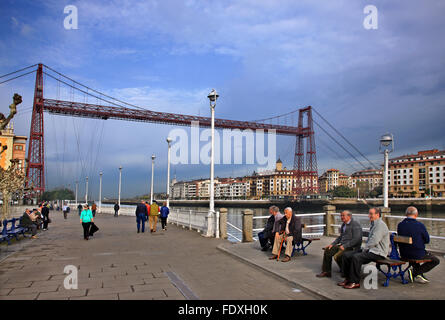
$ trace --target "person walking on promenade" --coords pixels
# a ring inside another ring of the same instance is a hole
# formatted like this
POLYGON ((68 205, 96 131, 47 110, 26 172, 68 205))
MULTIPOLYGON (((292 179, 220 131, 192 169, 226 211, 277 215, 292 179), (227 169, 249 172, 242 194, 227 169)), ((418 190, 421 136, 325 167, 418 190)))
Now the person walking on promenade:
POLYGON ((63 211, 64 219, 67 219, 67 215, 70 211, 70 207, 65 203, 63 206, 62 211, 63 211))
POLYGON ((120 207, 118 204, 119 203, 115 203, 114 207, 114 211, 115 211, 114 217, 118 217, 118 214, 120 207))
POLYGON ((418 211, 416 207, 411 206, 406 209, 406 218, 397 225, 397 234, 400 236, 412 237, 412 244, 398 243, 399 249, 402 260, 407 260, 411 259, 424 260, 428 259, 432 260, 421 265, 418 263, 414 263, 411 268, 408 269, 408 273, 410 282, 428 283, 429 281, 423 274, 430 271, 440 263, 439 259, 431 253, 425 250, 425 244, 430 243, 430 236, 425 226, 417 220, 418 215, 418 211))
POLYGON ((137 233, 140 233, 141 230, 143 234, 145 231, 145 224, 148 216, 148 212, 147 207, 145 203, 145 201, 141 200, 141 202, 137 205, 135 213, 136 215, 137 229, 137 233), (142 227, 141 229, 141 225, 142 223, 142 227))
POLYGON ((49 205, 47 203, 43 203, 41 211, 43 218, 43 229, 45 232, 48 228, 49 220, 49 205))
POLYGON ((150 231, 153 233, 154 232, 156 232, 157 220, 160 209, 155 199, 153 202, 150 207, 149 218, 150 231))
POLYGON ((346 289, 360 288, 361 269, 362 265, 379 260, 385 259, 390 250, 390 237, 388 228, 381 218, 381 211, 377 208, 370 208, 368 213, 371 224, 368 239, 363 249, 359 252, 350 251, 343 254, 342 264, 342 268, 345 278, 343 282, 338 283, 339 286, 342 286, 346 289))
POLYGON ((160 218, 161 220, 162 230, 166 231, 167 230, 166 225, 167 227, 167 220, 169 213, 169 209, 166 202, 163 202, 163 206, 160 209, 160 218))
POLYGON ((94 218, 95 216, 97 207, 94 201, 91 208, 92 212, 94 218))
POLYGON ((340 234, 331 244, 324 248, 324 252, 322 268, 322 273, 315 275, 318 277, 331 277, 332 257, 342 269, 342 257, 345 252, 352 250, 357 253, 360 249, 362 241, 362 229, 359 223, 352 218, 352 213, 345 209, 340 216, 343 223, 340 228, 340 234))
POLYGON ((293 243, 300 243, 302 239, 302 231, 301 218, 294 215, 291 208, 287 207, 284 211, 285 215, 278 223, 279 228, 275 234, 274 245, 272 253, 273 255, 269 258, 270 260, 277 259, 282 241, 286 241, 285 257, 281 262, 286 262, 290 261, 293 249, 293 243))
POLYGON ((79 203, 77 207, 78 211, 78 212, 79 218, 82 210, 82 205, 79 203))
POLYGON ((84 235, 84 239, 87 240, 89 239, 90 229, 91 223, 94 222, 94 218, 90 209, 89 208, 88 204, 85 204, 83 208, 84 208, 80 216, 80 222, 83 228, 84 235))

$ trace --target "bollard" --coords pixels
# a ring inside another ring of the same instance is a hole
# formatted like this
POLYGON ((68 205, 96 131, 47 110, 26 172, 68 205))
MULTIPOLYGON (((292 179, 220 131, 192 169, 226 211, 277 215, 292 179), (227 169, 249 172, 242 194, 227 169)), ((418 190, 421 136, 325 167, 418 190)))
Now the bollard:
POLYGON ((249 209, 247 209, 242 211, 243 218, 242 223, 242 241, 245 242, 252 242, 253 240, 253 211, 249 209))
POLYGON ((323 209, 326 214, 324 217, 324 224, 326 225, 324 235, 327 236, 333 235, 335 234, 333 225, 335 221, 333 214, 334 212, 335 214, 336 207, 332 205, 326 205, 322 207, 324 208, 323 209))
POLYGON ((227 239, 227 208, 221 208, 220 211, 220 220, 219 218, 220 224, 219 228, 220 230, 220 237, 223 239, 227 239))

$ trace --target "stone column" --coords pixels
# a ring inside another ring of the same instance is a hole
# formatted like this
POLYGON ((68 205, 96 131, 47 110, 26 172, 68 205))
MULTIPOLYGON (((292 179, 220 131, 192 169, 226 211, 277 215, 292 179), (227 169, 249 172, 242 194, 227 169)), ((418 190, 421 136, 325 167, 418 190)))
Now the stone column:
POLYGON ((324 224, 326 224, 325 231, 325 233, 324 231, 325 236, 330 236, 335 234, 333 225, 335 221, 333 214, 336 210, 336 207, 332 205, 325 205, 324 207, 323 205, 323 210, 326 214, 324 217, 324 224))
POLYGON ((389 207, 379 207, 379 208, 381 211, 382 217, 381 217, 383 221, 384 221, 390 231, 392 229, 390 225, 391 220, 395 220, 393 219, 388 219, 388 217, 391 213, 391 208, 389 207))
POLYGON ((223 239, 227 239, 227 212, 228 212, 227 208, 221 208, 220 211, 220 237, 223 239))
POLYGON ((252 242, 253 240, 253 211, 249 209, 247 209, 242 211, 243 218, 242 223, 242 231, 243 229, 242 240, 244 242, 252 242))

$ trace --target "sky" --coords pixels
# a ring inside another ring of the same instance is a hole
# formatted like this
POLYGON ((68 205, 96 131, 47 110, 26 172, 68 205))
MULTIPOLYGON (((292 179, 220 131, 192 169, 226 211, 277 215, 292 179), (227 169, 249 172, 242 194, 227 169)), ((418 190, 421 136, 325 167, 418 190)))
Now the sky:
MULTIPOLYGON (((137 1, 125 0, 103 1, 23 1, 1 0, 0 8, 0 76, 40 62, 94 89, 122 100, 150 110, 206 116, 211 116, 207 94, 214 87, 220 95, 215 110, 217 118, 252 120, 268 118, 311 105, 376 165, 382 164, 382 155, 378 152, 380 136, 388 131, 395 136, 393 157, 433 148, 445 149, 444 105, 445 101, 445 43, 443 39, 445 5, 444 1, 322 0, 267 0, 205 1, 189 0, 137 1), (78 29, 66 29, 64 8, 69 5, 77 7, 78 29), (363 11, 368 4, 377 7, 377 29, 365 29, 364 22, 369 13, 363 11)), ((73 187, 79 180, 79 197, 85 193, 85 177, 89 176, 90 198, 98 198, 99 172, 103 172, 103 195, 110 198, 117 197, 119 169, 122 165, 122 197, 128 197, 150 193, 151 155, 155 154, 154 192, 165 192, 167 177, 167 136, 177 127, 158 124, 64 117, 45 113, 45 172, 47 189, 63 186, 73 187)), ((24 97, 13 123, 17 134, 28 136, 35 78, 33 74, 0 85, 0 112, 6 114, 13 94, 17 91, 24 97)), ((349 174, 362 167, 316 126, 315 137, 319 175, 329 168, 338 168, 349 174)), ((75 93, 46 76, 44 97, 98 103, 96 99, 75 93)), ((171 166, 171 175, 182 180, 208 177, 210 169, 206 164, 179 164, 171 166)), ((246 175, 265 167, 256 163, 251 165, 217 164, 214 175, 222 177, 246 175)), ((293 167, 295 138, 278 136, 276 142, 276 154, 287 168, 293 167)), ((345 144, 366 166, 366 161, 345 144)), ((321 125, 322 119, 313 117, 321 125)), ((237 152, 246 152, 245 146, 237 152)))

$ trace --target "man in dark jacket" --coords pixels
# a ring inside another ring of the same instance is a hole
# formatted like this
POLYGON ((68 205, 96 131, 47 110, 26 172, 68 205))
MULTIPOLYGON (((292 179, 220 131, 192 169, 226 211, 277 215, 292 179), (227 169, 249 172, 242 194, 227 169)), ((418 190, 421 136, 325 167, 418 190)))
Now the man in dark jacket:
POLYGON ((332 257, 337 262, 341 270, 343 253, 347 251, 359 251, 361 246, 363 233, 360 224, 352 218, 352 213, 346 209, 340 215, 343 223, 340 228, 340 234, 331 244, 324 248, 324 252, 322 268, 322 273, 315 275, 318 277, 331 277, 332 257))
POLYGON ((273 247, 275 234, 274 233, 274 227, 275 223, 279 221, 283 216, 283 215, 279 213, 279 208, 276 206, 271 206, 269 209, 270 216, 267 221, 265 227, 262 232, 258 232, 258 236, 262 250, 262 251, 266 251, 269 249, 269 245, 273 247))
POLYGON ((35 239, 38 237, 36 236, 37 230, 37 226, 35 222, 37 220, 37 216, 32 212, 28 209, 27 208, 21 219, 20 226, 25 228, 29 228, 30 229, 32 234, 32 238, 35 239))
POLYGON ((440 263, 439 259, 429 252, 425 250, 425 244, 430 243, 430 238, 425 226, 421 222, 417 221, 418 211, 415 207, 411 206, 406 209, 406 218, 398 224, 397 229, 398 235, 412 238, 412 244, 398 243, 400 253, 403 260, 416 259, 421 260, 428 259, 432 261, 426 262, 421 265, 416 263, 408 271, 409 278, 411 282, 428 283, 429 281, 423 274, 430 271, 440 263))
POLYGON ((120 208, 121 207, 117 204, 119 203, 115 203, 114 207, 114 211, 115 211, 114 217, 118 217, 118 212, 120 208))
POLYGON ((285 257, 281 262, 286 262, 290 261, 293 249, 293 245, 296 243, 300 243, 302 239, 302 232, 301 219, 293 214, 291 207, 287 207, 284 211, 285 215, 278 223, 279 231, 275 233, 274 245, 272 253, 273 255, 269 258, 270 260, 277 259, 280 248, 281 242, 282 240, 286 241, 286 246, 285 257))
POLYGON ((44 222, 43 226, 43 230, 47 230, 48 229, 49 217, 49 210, 47 202, 46 204, 45 202, 42 206, 41 212, 43 217, 43 222, 44 222))
POLYGON ((136 214, 137 229, 137 233, 140 233, 141 225, 142 223, 142 233, 146 232, 145 231, 145 223, 147 219, 148 215, 147 206, 146 208, 145 201, 141 200, 141 202, 137 205, 135 214, 136 214))

